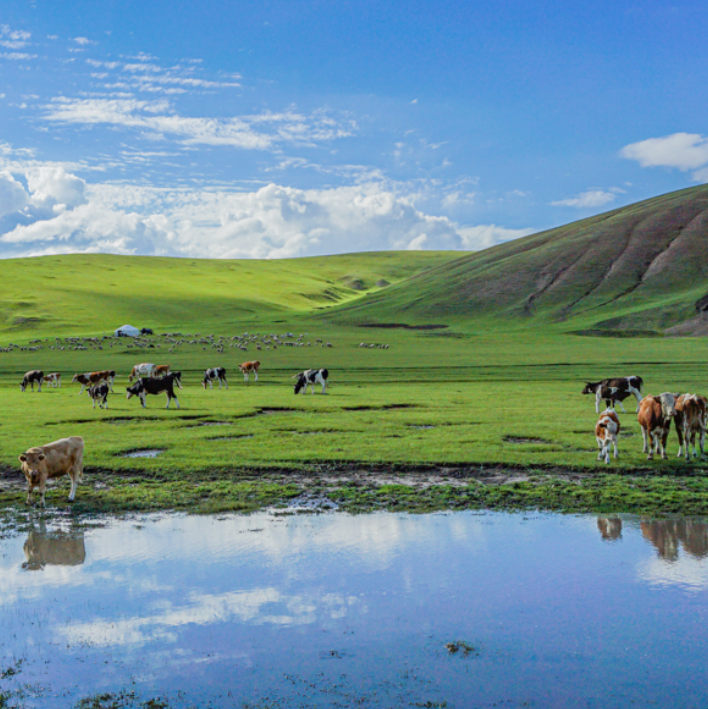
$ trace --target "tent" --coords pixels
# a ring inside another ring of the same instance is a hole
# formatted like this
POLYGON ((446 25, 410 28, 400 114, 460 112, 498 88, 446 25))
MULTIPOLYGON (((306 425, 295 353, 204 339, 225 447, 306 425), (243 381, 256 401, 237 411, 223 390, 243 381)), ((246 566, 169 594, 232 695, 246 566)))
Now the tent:
POLYGON ((115 330, 114 334, 117 338, 123 336, 138 337, 140 334, 140 330, 130 325, 127 324, 115 330))

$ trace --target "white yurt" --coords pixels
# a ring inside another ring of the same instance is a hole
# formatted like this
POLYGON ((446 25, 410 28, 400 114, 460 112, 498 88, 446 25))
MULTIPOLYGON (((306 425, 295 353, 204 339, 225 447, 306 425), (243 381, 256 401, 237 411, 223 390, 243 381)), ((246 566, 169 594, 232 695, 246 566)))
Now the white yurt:
POLYGON ((117 337, 125 336, 136 337, 140 335, 140 330, 137 328, 128 324, 127 324, 115 330, 114 335, 117 337))

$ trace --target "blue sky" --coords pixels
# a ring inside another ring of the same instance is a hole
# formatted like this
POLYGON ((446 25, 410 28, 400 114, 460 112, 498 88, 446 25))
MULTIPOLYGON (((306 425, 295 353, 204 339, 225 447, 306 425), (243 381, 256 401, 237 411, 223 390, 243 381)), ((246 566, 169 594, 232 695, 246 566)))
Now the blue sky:
POLYGON ((446 2, 300 1, 218 2, 3 0, 0 16, 0 257, 93 251, 221 258, 302 256, 363 250, 436 248, 477 249, 708 180, 708 91, 708 44, 704 39, 708 8, 698 3, 623 2, 573 3, 483 0, 462 5, 446 2))

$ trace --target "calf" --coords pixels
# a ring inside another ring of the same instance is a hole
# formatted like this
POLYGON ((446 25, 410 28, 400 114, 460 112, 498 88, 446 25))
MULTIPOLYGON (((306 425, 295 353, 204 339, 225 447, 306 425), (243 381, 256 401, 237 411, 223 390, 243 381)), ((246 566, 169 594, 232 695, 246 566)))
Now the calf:
POLYGON ((30 504, 33 491, 35 487, 39 488, 42 506, 46 507, 45 496, 46 483, 48 479, 58 478, 69 474, 71 481, 71 489, 68 500, 74 501, 77 484, 82 479, 84 443, 82 437, 70 437, 40 446, 31 448, 19 456, 22 471, 26 478, 28 485, 27 504, 30 504))
POLYGON ((642 452, 648 453, 647 459, 652 460, 654 451, 660 452, 663 459, 667 459, 666 444, 672 418, 675 416, 676 410, 675 406, 678 395, 671 393, 663 393, 659 396, 648 396, 641 400, 639 408, 638 421, 641 427, 643 442, 642 452))
POLYGON ((78 395, 81 395, 85 389, 101 383, 105 381, 107 382, 112 392, 111 381, 111 375, 115 376, 115 372, 105 370, 103 371, 99 371, 80 374, 75 374, 72 379, 72 382, 78 382, 82 385, 78 395))
POLYGON ((159 365, 155 366, 154 373, 152 376, 156 377, 160 377, 164 376, 170 372, 170 365, 169 364, 165 365, 159 365))
POLYGON ((258 373, 260 365, 260 362, 256 360, 242 363, 239 367, 241 371, 244 375, 244 381, 249 382, 249 374, 253 373, 255 376, 255 381, 258 381, 258 373))
POLYGON ((26 389, 27 385, 31 385, 31 390, 34 391, 34 383, 38 383, 38 391, 41 392, 41 388, 44 378, 44 373, 40 370, 32 370, 27 372, 26 372, 20 385, 23 393, 26 389))
POLYGON ((134 366, 129 377, 129 381, 132 383, 133 380, 137 378, 150 377, 154 377, 155 373, 156 365, 152 363, 141 363, 134 366))
POLYGON ((639 411, 639 404, 642 400, 641 389, 643 382, 642 378, 638 376, 607 379, 596 382, 587 382, 581 394, 594 394, 596 399, 596 413, 599 413, 600 402, 604 399, 606 407, 610 408, 614 408, 615 401, 619 403, 624 413, 626 412, 621 402, 633 394, 638 401, 637 412, 639 411))
POLYGON ((222 367, 218 367, 205 370, 204 377, 202 384, 206 390, 207 384, 213 389, 213 384, 211 383, 215 380, 219 380, 219 388, 221 388, 223 383, 228 390, 228 386, 226 378, 226 370, 222 367))
POLYGON ((46 382, 48 386, 52 386, 56 388, 61 387, 61 373, 57 372, 52 373, 44 375, 44 382, 46 382))
POLYGON ((294 375, 293 379, 297 379, 294 388, 294 393, 297 394, 302 390, 305 394, 308 386, 312 385, 312 395, 315 391, 315 384, 318 383, 322 385, 322 394, 326 394, 326 386, 328 378, 328 369, 309 369, 294 375))
POLYGON ((614 410, 607 409, 601 413, 596 425, 595 431, 596 439, 599 449, 597 460, 604 460, 607 465, 610 461, 609 449, 612 444, 614 451, 614 458, 618 459, 618 453, 617 438, 620 428, 620 423, 617 415, 614 410))
POLYGON ((90 387, 88 390, 89 397, 93 400, 93 408, 95 409, 96 402, 98 401, 100 408, 107 408, 107 397, 110 390, 107 382, 90 387))
POLYGON ((146 394, 156 395, 162 392, 167 392, 167 404, 166 408, 169 408, 171 402, 174 398, 177 408, 181 408, 174 392, 173 384, 177 383, 178 387, 181 388, 181 373, 173 373, 161 378, 141 378, 137 383, 132 386, 127 388, 127 398, 129 399, 133 396, 138 396, 144 409, 146 406, 146 394))
POLYGON ((696 434, 699 434, 701 456, 704 457, 704 450, 706 426, 706 420, 708 412, 708 398, 699 395, 683 394, 676 401, 674 422, 679 442, 679 448, 677 457, 681 457, 683 448, 685 455, 685 460, 689 462, 689 442, 693 449, 693 458, 697 457, 696 444, 696 434))

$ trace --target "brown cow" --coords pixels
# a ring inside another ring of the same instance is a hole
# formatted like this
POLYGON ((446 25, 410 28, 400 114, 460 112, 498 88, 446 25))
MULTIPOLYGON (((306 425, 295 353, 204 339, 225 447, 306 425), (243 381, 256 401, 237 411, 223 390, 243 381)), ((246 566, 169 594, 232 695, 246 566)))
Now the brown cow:
POLYGON ((79 395, 83 393, 84 389, 105 382, 108 384, 111 392, 113 392, 112 384, 117 372, 113 370, 101 370, 103 371, 98 371, 80 374, 75 374, 72 379, 72 382, 79 382, 82 386, 79 395))
POLYGON ((61 387, 61 373, 57 372, 52 372, 54 373, 49 373, 44 376, 44 382, 46 382, 47 386, 52 386, 56 388, 61 387))
POLYGON ((253 373, 255 376, 255 381, 258 381, 258 373, 260 366, 260 361, 250 361, 242 363, 239 367, 244 375, 244 381, 249 382, 249 374, 253 373))
POLYGON ((595 432, 597 442, 599 449, 597 460, 604 460, 607 465, 610 461, 609 449, 612 444, 614 451, 614 459, 618 458, 617 438, 620 428, 620 423, 617 415, 614 410, 606 409, 600 416, 597 422, 595 432))
POLYGON ((654 450, 658 453, 660 448, 662 458, 667 459, 666 444, 671 421, 676 412, 675 406, 678 394, 664 392, 659 396, 646 396, 640 403, 638 417, 638 421, 641 427, 643 442, 642 452, 648 453, 647 459, 652 461, 654 450))
POLYGON ((676 413, 674 422, 679 442, 679 448, 677 457, 681 457, 683 447, 685 455, 685 460, 689 461, 689 442, 693 449, 693 457, 697 458, 696 443, 696 434, 699 434, 701 456, 705 455, 704 450, 706 426, 706 420, 708 413, 708 401, 705 397, 693 394, 682 394, 676 402, 676 413))
POLYGON ((71 480, 71 489, 68 499, 74 501, 77 484, 82 479, 84 443, 82 437, 69 437, 40 446, 31 448, 19 457, 23 474, 25 475, 28 485, 27 504, 30 504, 33 491, 35 487, 39 488, 42 506, 46 508, 45 495, 46 483, 48 479, 58 478, 68 474, 71 480))
POLYGON ((170 365, 168 364, 166 365, 159 365, 155 366, 153 377, 162 377, 170 373, 170 365))

